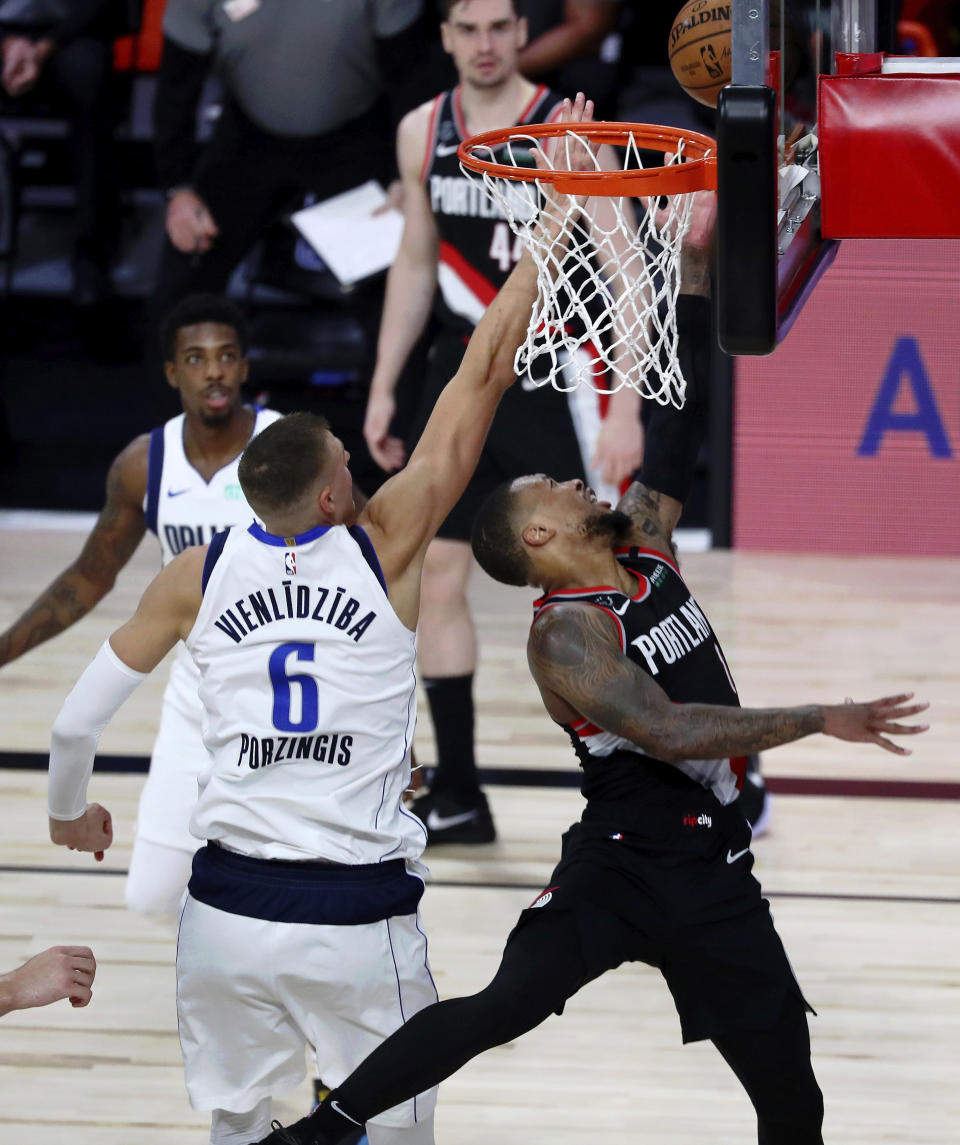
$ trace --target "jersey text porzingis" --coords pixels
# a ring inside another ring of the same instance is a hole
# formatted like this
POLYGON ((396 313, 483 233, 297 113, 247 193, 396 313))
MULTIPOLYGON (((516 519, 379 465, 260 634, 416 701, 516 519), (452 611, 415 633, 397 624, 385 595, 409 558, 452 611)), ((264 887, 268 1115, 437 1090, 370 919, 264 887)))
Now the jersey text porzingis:
POLYGON ((203 738, 211 759, 191 825, 192 833, 253 857, 272 859, 318 859, 347 864, 368 864, 391 858, 416 859, 425 841, 422 826, 402 807, 402 795, 409 782, 409 755, 415 721, 415 636, 393 612, 373 547, 362 528, 341 526, 319 527, 297 537, 277 538, 256 524, 215 539, 204 572, 204 600, 186 645, 200 672, 199 692, 204 708, 203 738))

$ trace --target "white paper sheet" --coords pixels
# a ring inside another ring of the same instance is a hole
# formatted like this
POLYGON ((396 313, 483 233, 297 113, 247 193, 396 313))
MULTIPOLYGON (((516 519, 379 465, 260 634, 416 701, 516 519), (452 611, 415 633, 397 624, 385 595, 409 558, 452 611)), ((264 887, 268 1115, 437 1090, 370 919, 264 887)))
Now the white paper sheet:
POLYGON ((372 180, 349 191, 294 213, 291 218, 295 226, 344 286, 349 285, 387 268, 392 264, 399 246, 403 223, 402 213, 393 209, 376 216, 371 213, 385 202, 386 194, 378 183, 372 180))

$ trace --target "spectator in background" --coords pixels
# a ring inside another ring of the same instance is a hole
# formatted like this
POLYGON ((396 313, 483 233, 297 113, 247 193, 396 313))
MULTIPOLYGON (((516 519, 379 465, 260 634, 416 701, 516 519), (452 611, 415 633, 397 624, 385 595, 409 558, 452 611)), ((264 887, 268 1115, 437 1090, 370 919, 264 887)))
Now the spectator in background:
POLYGON ((50 948, 30 959, 15 970, 0 976, 0 1016, 15 1010, 44 1006, 68 997, 73 1007, 83 1007, 90 1003, 96 968, 94 955, 88 947, 59 946, 50 948))
MULTIPOLYGON (((562 107, 562 95, 521 76, 517 60, 526 42, 525 5, 519 0, 445 0, 441 5, 443 42, 456 67, 460 83, 412 111, 400 124, 396 143, 404 186, 404 233, 390 274, 363 433, 372 457, 387 473, 400 467, 423 428, 443 386, 459 367, 469 334, 524 249, 502 217, 472 196, 456 155, 458 143, 471 135, 516 124, 555 121, 562 107), (393 435, 398 378, 433 312, 435 328, 423 389, 407 443, 393 435)), ((437 766, 412 809, 426 825, 431 843, 487 843, 495 840, 495 827, 480 781, 475 757, 473 679, 477 664, 476 634, 466 594, 473 561, 468 541, 476 509, 496 483, 532 468, 586 478, 592 470, 614 486, 639 462, 641 445, 637 394, 626 386, 611 398, 602 429, 595 394, 569 393, 527 383, 510 389, 495 419, 476 473, 429 547, 424 565, 419 640, 420 667, 436 739, 437 766)))
POLYGON ((155 309, 162 314, 185 293, 199 290, 220 292, 261 231, 312 191, 322 200, 374 178, 387 185, 394 175, 391 111, 394 122, 421 97, 422 0, 326 0, 290 0, 282 5, 241 0, 168 0, 164 21, 164 44, 154 110, 156 155, 160 182, 167 196, 165 245, 156 290, 155 309), (223 106, 209 142, 201 149, 194 143, 197 112, 204 81, 214 66, 223 83, 223 106))
POLYGON ((27 114, 39 102, 62 110, 70 118, 75 170, 77 235, 73 263, 73 299, 77 305, 91 306, 104 300, 110 289, 109 266, 116 252, 120 213, 113 135, 116 118, 112 65, 112 42, 129 29, 126 0, 0 0, 0 38, 2 42, 2 89, 0 109, 6 115, 27 114))
POLYGON ((614 119, 617 78, 615 39, 620 13, 620 0, 524 0, 524 11, 528 26, 528 42, 518 56, 518 68, 522 74, 558 90, 591 92, 599 119, 614 119))

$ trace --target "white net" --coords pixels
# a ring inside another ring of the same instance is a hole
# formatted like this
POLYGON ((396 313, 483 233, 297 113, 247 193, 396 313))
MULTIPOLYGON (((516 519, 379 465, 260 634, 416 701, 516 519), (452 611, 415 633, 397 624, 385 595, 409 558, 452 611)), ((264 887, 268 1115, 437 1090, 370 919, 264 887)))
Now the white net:
MULTIPOLYGON (((484 189, 537 262, 539 292, 527 337, 514 360, 517 374, 533 383, 568 391, 585 384, 601 392, 615 392, 626 385, 663 404, 683 405, 685 384, 678 359, 676 304, 680 283, 682 243, 690 225, 693 194, 677 194, 644 201, 623 197, 593 196, 581 207, 572 195, 558 191, 541 176, 532 181, 516 181, 487 171, 475 172, 463 167, 464 174, 484 189), (552 215, 562 227, 566 243, 549 241, 537 225, 542 213, 552 215)), ((520 130, 495 148, 479 143, 472 148, 475 158, 518 168, 533 168, 532 151, 538 146, 553 157, 548 166, 557 171, 570 170, 570 148, 587 146, 583 137, 568 128, 551 148, 520 130)), ((630 132, 620 153, 624 171, 643 167, 640 146, 630 132)), ((685 162, 682 139, 674 152, 658 158, 657 167, 685 162)), ((610 171, 589 148, 596 171, 610 171)))

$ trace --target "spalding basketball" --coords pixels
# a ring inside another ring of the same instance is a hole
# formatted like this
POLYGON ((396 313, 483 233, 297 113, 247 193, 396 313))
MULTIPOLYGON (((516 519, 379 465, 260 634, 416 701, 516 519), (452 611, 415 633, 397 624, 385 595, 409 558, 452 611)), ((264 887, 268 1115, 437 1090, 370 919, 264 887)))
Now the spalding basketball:
POLYGON ((669 59, 675 77, 688 94, 705 105, 716 106, 720 89, 731 81, 731 0, 725 3, 718 3, 713 0, 690 0, 679 12, 671 28, 668 46, 669 59))

